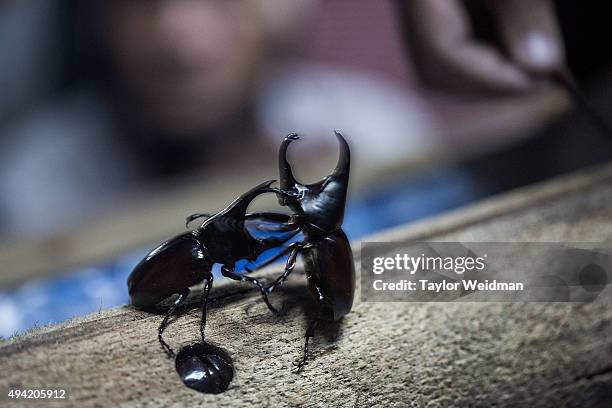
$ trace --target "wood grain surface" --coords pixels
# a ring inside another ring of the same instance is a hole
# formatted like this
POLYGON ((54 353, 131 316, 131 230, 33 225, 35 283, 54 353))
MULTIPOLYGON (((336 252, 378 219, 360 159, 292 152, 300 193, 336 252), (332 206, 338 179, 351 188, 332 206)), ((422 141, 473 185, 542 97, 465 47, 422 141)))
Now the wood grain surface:
MULTIPOLYGON (((182 406, 233 407, 252 406, 289 407, 333 407, 558 406, 612 406, 612 292, 609 285, 593 303, 374 303, 357 300, 353 309, 338 326, 319 331, 312 344, 312 359, 302 372, 294 373, 292 363, 300 355, 307 316, 311 309, 303 275, 297 273, 271 298, 275 304, 286 303, 287 314, 278 318, 269 313, 256 292, 240 284, 224 281, 214 289, 214 301, 209 309, 207 339, 231 353, 237 374, 225 394, 203 395, 183 386, 171 361, 162 354, 155 332, 162 317, 125 307, 104 311, 58 325, 40 328, 0 344, 0 388, 3 393, 11 386, 30 388, 55 386, 69 388, 70 399, 59 402, 32 402, 0 400, 0 405, 19 406, 182 406)), ((409 243, 416 240, 457 241, 612 241, 612 166, 605 166, 506 194, 454 213, 376 235, 365 240, 409 243)), ((198 340, 199 311, 191 310, 170 325, 165 339, 176 349, 198 340)), ((262 272, 264 276, 277 275, 278 266, 262 272)), ((358 262, 359 242, 354 245, 358 262)))

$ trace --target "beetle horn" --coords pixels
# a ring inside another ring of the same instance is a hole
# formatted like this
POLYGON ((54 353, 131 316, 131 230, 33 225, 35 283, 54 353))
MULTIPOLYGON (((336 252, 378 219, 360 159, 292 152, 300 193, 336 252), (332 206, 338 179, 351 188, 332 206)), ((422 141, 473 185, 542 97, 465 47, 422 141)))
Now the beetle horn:
POLYGON ((293 175, 292 171, 291 166, 287 160, 287 149, 290 143, 295 140, 299 140, 299 136, 295 133, 291 133, 285 137, 280 147, 279 152, 279 168, 280 188, 284 190, 288 190, 292 188, 297 184, 298 184, 293 175))
POLYGON ((264 193, 274 191, 269 187, 277 180, 269 180, 258 185, 243 194, 231 203, 231 204, 219 213, 221 214, 239 219, 243 219, 250 203, 258 196, 264 193))
POLYGON ((342 134, 336 130, 333 131, 336 136, 339 144, 339 157, 335 168, 330 176, 335 177, 341 180, 348 185, 348 180, 350 169, 350 150, 348 144, 342 134))

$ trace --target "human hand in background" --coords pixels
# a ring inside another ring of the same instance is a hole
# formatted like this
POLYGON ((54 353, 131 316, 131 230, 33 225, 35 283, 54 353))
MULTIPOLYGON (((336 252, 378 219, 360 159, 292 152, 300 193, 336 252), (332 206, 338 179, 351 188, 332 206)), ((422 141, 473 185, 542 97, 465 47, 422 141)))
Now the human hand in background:
POLYGON ((566 111, 571 106, 566 92, 554 83, 553 76, 565 71, 565 52, 553 0, 398 0, 408 50, 413 64, 438 116, 435 122, 442 138, 456 147, 472 150, 476 144, 483 150, 496 149, 509 141, 528 136, 566 111))
POLYGON ((400 5, 407 39, 415 66, 425 85, 448 90, 475 93, 523 92, 539 88, 546 77, 563 69, 564 61, 564 49, 553 5, 550 0, 401 0, 400 5))

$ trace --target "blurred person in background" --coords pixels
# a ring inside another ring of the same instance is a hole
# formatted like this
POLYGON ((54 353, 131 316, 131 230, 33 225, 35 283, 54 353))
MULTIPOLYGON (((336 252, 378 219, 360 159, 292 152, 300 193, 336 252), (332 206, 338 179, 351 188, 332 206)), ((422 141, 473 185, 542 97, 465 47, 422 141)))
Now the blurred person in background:
MULTIPOLYGON (((0 130, 0 227, 6 234, 39 236, 52 233, 79 222, 114 203, 124 192, 140 188, 143 182, 176 177, 195 171, 231 177, 253 166, 274 162, 279 138, 294 130, 309 136, 306 154, 316 157, 321 149, 335 149, 330 131, 338 127, 350 137, 360 169, 426 158, 437 160, 445 149, 468 152, 504 147, 504 160, 511 160, 505 172, 477 169, 477 177, 493 177, 493 189, 508 188, 541 176, 541 150, 554 151, 549 141, 540 144, 517 178, 516 154, 507 154, 507 145, 543 126, 569 107, 566 96, 547 78, 565 67, 565 43, 570 45, 570 61, 580 62, 573 69, 582 76, 591 75, 589 53, 571 55, 588 40, 601 43, 602 37, 592 33, 597 12, 583 13, 569 2, 557 1, 563 25, 559 25, 553 2, 545 0, 470 0, 398 0, 412 62, 426 87, 438 123, 417 94, 396 82, 344 68, 334 68, 300 59, 300 48, 321 2, 305 0, 102 0, 55 3, 55 14, 46 9, 50 25, 57 16, 63 17, 71 31, 65 36, 70 42, 58 45, 65 55, 64 76, 52 94, 20 115, 11 115, 0 130), (580 24, 568 17, 581 16, 580 24)), ((16 7, 30 8, 32 18, 41 14, 38 2, 9 0, 0 4, 0 14, 12 22, 9 11, 16 7)), ((605 45, 592 54, 607 57, 605 45)), ((12 27, 16 32, 33 26, 12 27)), ((362 24, 351 29, 368 31, 362 24)), ((353 10, 350 0, 344 10, 353 10)))
MULTIPOLYGON (((332 130, 337 127, 351 136, 357 157, 363 152, 364 164, 418 155, 436 143, 429 135, 429 119, 414 97, 394 83, 361 73, 300 60, 299 47, 319 2, 308 0, 108 0, 55 3, 54 14, 44 10, 52 25, 57 16, 65 20, 67 42, 57 47, 65 57, 63 82, 55 87, 59 90, 4 123, 0 133, 0 229, 6 234, 41 237, 78 223, 115 203, 127 191, 139 190, 146 181, 175 178, 194 171, 231 177, 243 173, 253 166, 275 164, 279 138, 294 130, 310 138, 304 153, 316 158, 322 149, 336 151, 332 130), (398 141, 407 148, 402 153, 393 147, 398 141)), ((28 1, 27 7, 33 16, 42 12, 38 5, 28 1)), ((19 4, 14 0, 2 4, 1 13, 19 4)))

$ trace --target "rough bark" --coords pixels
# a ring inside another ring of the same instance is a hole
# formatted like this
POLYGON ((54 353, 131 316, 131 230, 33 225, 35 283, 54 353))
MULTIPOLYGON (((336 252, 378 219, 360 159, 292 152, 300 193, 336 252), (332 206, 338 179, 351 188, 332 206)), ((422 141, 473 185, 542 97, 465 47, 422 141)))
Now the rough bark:
MULTIPOLYGON (((215 300, 209 309, 208 339, 227 350, 234 359, 236 375, 227 392, 217 395, 202 395, 183 386, 175 371, 173 361, 164 358, 155 334, 161 317, 126 307, 104 311, 59 325, 41 328, 0 345, 0 383, 3 393, 10 384, 21 384, 24 388, 59 386, 70 388, 69 404, 80 406, 246 406, 363 407, 510 406, 605 406, 612 402, 612 292, 609 285, 594 303, 374 303, 358 301, 338 327, 323 331, 313 340, 311 361, 301 373, 293 372, 292 362, 300 355, 307 315, 311 307, 302 275, 296 273, 272 298, 276 304, 286 302, 287 315, 276 318, 269 313, 256 292, 241 284, 225 283, 215 288, 215 300)), ((507 194, 442 217, 380 234, 367 240, 540 241, 612 241, 612 172, 606 167, 507 194)), ((167 332, 167 340, 175 349, 198 340, 199 311, 193 310, 173 322, 167 332)), ((278 268, 271 268, 264 275, 278 274, 278 268)))

